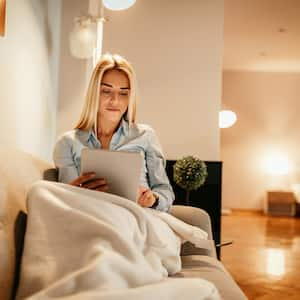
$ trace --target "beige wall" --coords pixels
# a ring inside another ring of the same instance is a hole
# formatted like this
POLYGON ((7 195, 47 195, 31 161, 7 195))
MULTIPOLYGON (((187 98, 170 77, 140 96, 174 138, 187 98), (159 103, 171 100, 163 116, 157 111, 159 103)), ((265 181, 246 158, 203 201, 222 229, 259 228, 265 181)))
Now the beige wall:
POLYGON ((85 1, 81 0, 64 0, 62 3, 61 38, 61 45, 60 49, 61 53, 60 70, 60 81, 59 94, 57 108, 57 127, 56 134, 59 135, 68 130, 72 129, 79 117, 83 103, 87 85, 87 81, 88 79, 86 74, 87 64, 87 60, 77 59, 71 55, 69 45, 69 36, 74 24, 74 18, 88 13, 88 0, 85 1))
POLYGON ((176 159, 183 155, 192 154, 198 155, 201 159, 214 160, 219 160, 219 141, 218 112, 220 107, 221 91, 221 78, 223 38, 223 0, 192 0, 185 2, 179 0, 169 1, 152 0, 150 1, 137 1, 135 5, 127 11, 119 12, 108 12, 109 20, 105 25, 103 50, 124 54, 135 66, 138 78, 140 94, 140 102, 138 108, 138 121, 152 125, 156 129, 167 157, 176 159))
POLYGON ((26 0, 22 1, 12 0, 7 2, 7 25, 5 38, 0 38, 0 99, 1 103, 0 118, 1 122, 0 131, 1 145, 17 147, 45 159, 50 160, 55 134, 55 107, 58 84, 58 61, 59 57, 58 48, 60 25, 60 1, 26 0))
POLYGON ((294 73, 268 73, 246 72, 235 72, 225 71, 223 77, 223 103, 225 107, 233 110, 237 113, 238 121, 233 127, 221 130, 221 157, 223 161, 223 207, 254 209, 263 209, 263 202, 267 189, 286 189, 293 183, 300 181, 299 171, 300 163, 299 149, 300 145, 300 121, 299 117, 300 105, 300 74, 294 73), (288 157, 291 167, 289 175, 274 176, 266 172, 265 161, 274 153, 278 152, 288 157))
MULTIPOLYGON (((177 158, 183 155, 192 154, 199 155, 202 159, 219 160, 219 143, 218 112, 220 107, 221 91, 221 63, 223 40, 223 0, 204 1, 194 0, 187 3, 178 0, 172 1, 147 0, 138 2, 128 10, 119 12, 105 11, 110 20, 105 24, 103 50, 124 55, 132 62, 137 72, 140 94, 140 102, 138 108, 138 121, 150 124, 156 129, 166 154, 167 158, 177 158)), ((69 52, 67 39, 70 31, 72 18, 80 14, 80 6, 84 10, 84 4, 79 1, 69 1, 65 0, 63 4, 62 49, 62 84, 58 107, 58 134, 70 129, 79 116, 87 83, 84 76, 87 65, 83 61, 72 58, 69 52)))

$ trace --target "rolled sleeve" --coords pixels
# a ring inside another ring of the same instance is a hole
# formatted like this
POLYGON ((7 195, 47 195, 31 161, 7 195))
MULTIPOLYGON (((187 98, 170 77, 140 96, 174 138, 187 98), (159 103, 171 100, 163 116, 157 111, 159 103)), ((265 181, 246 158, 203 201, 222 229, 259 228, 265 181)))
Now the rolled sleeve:
POLYGON ((61 137, 57 142, 54 149, 53 156, 53 160, 55 165, 58 169, 58 178, 59 182, 65 183, 69 183, 70 182, 79 176, 79 172, 75 162, 74 157, 72 153, 72 146, 67 142, 66 137, 61 137))
POLYGON ((146 152, 146 161, 148 173, 148 177, 150 188, 159 198, 158 204, 155 209, 162 211, 169 211, 175 198, 174 193, 171 186, 165 170, 165 161, 161 147, 157 137, 153 129, 151 128, 148 133, 148 144, 146 152))

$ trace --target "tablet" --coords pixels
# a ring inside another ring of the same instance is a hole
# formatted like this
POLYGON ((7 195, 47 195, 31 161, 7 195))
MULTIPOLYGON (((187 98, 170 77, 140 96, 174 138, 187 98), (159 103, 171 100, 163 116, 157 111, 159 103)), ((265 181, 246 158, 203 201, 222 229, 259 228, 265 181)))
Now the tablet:
POLYGON ((143 158, 142 153, 133 152, 115 151, 95 149, 84 148, 81 153, 81 173, 95 172, 97 177, 106 179, 108 186, 108 192, 128 199, 137 202, 138 188, 140 184, 140 180, 142 168, 143 158))

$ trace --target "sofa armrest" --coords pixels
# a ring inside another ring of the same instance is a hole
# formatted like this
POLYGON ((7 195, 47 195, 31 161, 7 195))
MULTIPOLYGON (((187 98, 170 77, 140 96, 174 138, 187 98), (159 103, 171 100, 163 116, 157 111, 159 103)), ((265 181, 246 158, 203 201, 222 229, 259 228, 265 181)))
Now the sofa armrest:
POLYGON ((41 179, 44 170, 51 168, 52 165, 35 157, 28 153, 23 152, 17 149, 3 147, 0 150, 0 174, 1 178, 0 187, 0 275, 0 299, 3 300, 11 299, 13 291, 13 286, 16 286, 18 267, 18 261, 16 264, 16 256, 19 260, 20 257, 22 241, 18 242, 19 231, 20 225, 18 217, 21 211, 26 212, 26 194, 29 187, 36 181, 41 179))
POLYGON ((54 181, 54 182, 58 181, 58 170, 55 168, 48 168, 50 169, 46 169, 43 174, 43 179, 49 181, 54 181))
POLYGON ((178 205, 174 205, 171 209, 170 213, 174 216, 188 224, 199 227, 200 228, 208 233, 208 239, 211 240, 211 249, 207 250, 208 249, 203 249, 197 248, 193 245, 191 243, 187 242, 182 246, 181 255, 206 255, 216 257, 216 251, 215 246, 212 235, 211 223, 209 215, 203 210, 199 208, 187 206, 178 205))

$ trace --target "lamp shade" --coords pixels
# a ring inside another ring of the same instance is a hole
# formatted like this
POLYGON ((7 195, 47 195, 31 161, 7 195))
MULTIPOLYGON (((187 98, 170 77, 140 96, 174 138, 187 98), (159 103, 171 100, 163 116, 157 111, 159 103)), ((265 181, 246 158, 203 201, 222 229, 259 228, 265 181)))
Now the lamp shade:
POLYGON ((133 5, 136 1, 137 0, 103 0, 103 4, 107 9, 114 10, 122 10, 127 9, 133 5))
POLYGON ((90 21, 86 21, 84 22, 76 22, 73 30, 70 34, 69 40, 70 44, 70 50, 72 55, 77 58, 85 59, 93 57, 94 49, 96 46, 96 38, 97 40, 96 34, 91 22, 90 21))
POLYGON ((237 119, 236 115, 233 111, 227 110, 221 110, 223 111, 219 112, 219 127, 222 128, 228 128, 232 126, 236 121, 237 119))

